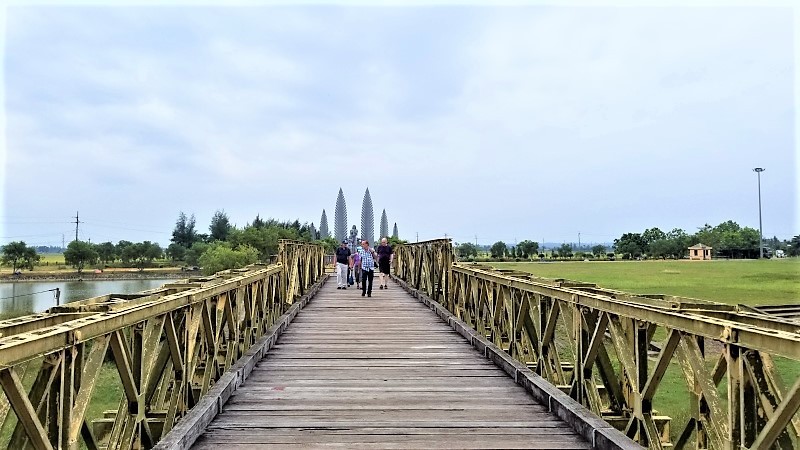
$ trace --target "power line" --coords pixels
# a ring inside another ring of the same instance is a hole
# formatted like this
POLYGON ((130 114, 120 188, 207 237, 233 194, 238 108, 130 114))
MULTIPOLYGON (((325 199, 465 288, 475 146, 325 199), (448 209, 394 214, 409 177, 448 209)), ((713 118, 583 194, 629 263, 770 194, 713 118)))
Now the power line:
POLYGON ((84 221, 80 223, 90 224, 96 227, 104 228, 119 229, 132 231, 136 231, 149 233, 168 234, 172 234, 169 232, 134 228, 117 226, 113 225, 103 225, 100 223, 91 221, 89 222, 84 221))
POLYGON ((9 297, 4 297, 0 298, 0 300, 14 299, 15 298, 26 296, 30 296, 48 292, 54 292, 58 293, 56 294, 57 296, 60 292, 60 288, 52 288, 54 289, 50 289, 37 292, 14 295, 9 297))
POLYGON ((43 234, 21 235, 16 235, 10 236, 0 237, 0 239, 11 239, 29 237, 44 237, 57 236, 63 233, 45 233, 47 234, 43 234))

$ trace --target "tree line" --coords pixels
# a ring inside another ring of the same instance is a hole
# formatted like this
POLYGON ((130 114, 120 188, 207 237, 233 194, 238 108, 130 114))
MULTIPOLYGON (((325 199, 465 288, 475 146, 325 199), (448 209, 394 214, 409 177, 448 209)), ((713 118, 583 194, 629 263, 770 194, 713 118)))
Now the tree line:
MULTIPOLYGON (((224 211, 217 210, 212 218, 208 234, 197 233, 194 215, 188 216, 181 211, 172 234, 171 243, 165 252, 172 260, 182 260, 191 265, 199 265, 205 273, 211 274, 221 270, 240 267, 260 261, 268 263, 278 251, 278 240, 285 239, 318 243, 324 246, 327 253, 332 253, 339 244, 334 237, 321 238, 309 223, 301 223, 297 220, 291 221, 281 221, 271 218, 264 220, 258 214, 253 221, 240 228, 233 225, 224 211)), ((406 242, 390 236, 389 241, 394 244, 406 242)))
POLYGON ((298 221, 280 221, 272 218, 264 220, 258 214, 253 221, 240 228, 233 225, 224 211, 218 209, 212 217, 208 234, 198 232, 194 215, 188 216, 181 211, 172 233, 171 243, 166 250, 167 256, 175 261, 183 261, 192 266, 199 265, 205 273, 211 274, 221 270, 240 267, 260 261, 269 263, 272 255, 277 254, 279 239, 289 239, 310 242, 316 240, 310 225, 298 221))
MULTIPOLYGON (((744 258, 759 258, 761 244, 759 231, 750 227, 742 227, 731 219, 714 226, 706 224, 693 234, 689 234, 682 229, 676 228, 668 232, 663 231, 656 227, 645 230, 641 233, 625 233, 619 238, 614 240, 614 247, 616 252, 626 259, 645 257, 659 259, 682 259, 688 255, 688 247, 698 244, 702 244, 712 247, 713 254, 718 257, 737 259, 744 258)), ((782 241, 775 237, 764 240, 764 247, 770 251, 779 250, 785 251, 788 256, 800 256, 800 234, 792 239, 782 241)))
MULTIPOLYGON (((333 237, 321 238, 311 225, 298 221, 282 221, 275 219, 262 219, 258 214, 252 222, 240 227, 233 225, 224 210, 217 210, 213 216, 206 234, 198 230, 194 213, 188 216, 181 211, 176 220, 169 246, 165 250, 156 242, 146 241, 137 243, 121 240, 116 244, 111 242, 95 243, 77 240, 70 243, 64 251, 65 263, 81 271, 87 266, 117 264, 128 267, 137 267, 141 270, 154 262, 166 258, 174 263, 180 261, 191 267, 200 266, 204 273, 212 274, 221 270, 241 267, 260 261, 267 263, 278 253, 278 240, 285 239, 320 243, 330 254, 339 244, 333 237)), ((20 269, 32 269, 41 259, 36 248, 26 245, 24 240, 3 245, 1 263, 12 267, 15 273, 20 269)), ((394 244, 406 242, 390 236, 389 241, 394 244)))
MULTIPOLYGON (((509 245, 502 241, 497 241, 489 247, 489 254, 492 259, 512 259, 519 260, 542 259, 546 257, 538 242, 529 240, 524 240, 515 245, 509 245)), ((599 244, 592 247, 590 251, 575 251, 574 247, 570 244, 564 243, 559 247, 550 249, 550 256, 553 258, 559 258, 566 259, 575 257, 582 258, 591 255, 598 258, 606 256, 606 246, 599 244)), ((455 250, 457 255, 462 258, 468 260, 477 258, 479 254, 479 247, 471 243, 463 243, 456 246, 455 250)))
MULTIPOLYGON (((759 231, 749 227, 743 227, 730 220, 715 226, 706 224, 693 234, 689 234, 685 230, 678 228, 665 232, 656 227, 647 229, 640 233, 625 233, 613 241, 611 248, 598 244, 591 247, 583 247, 576 251, 572 244, 565 243, 548 251, 551 258, 569 259, 574 258, 583 259, 587 257, 613 259, 620 257, 624 259, 650 258, 655 259, 681 259, 687 257, 689 247, 699 243, 712 247, 714 256, 726 258, 758 258, 760 250, 759 231)), ((536 241, 525 240, 512 247, 500 240, 489 247, 489 254, 492 259, 512 259, 527 260, 547 257, 536 241)), ((769 251, 782 250, 789 256, 800 256, 800 234, 789 240, 782 241, 775 237, 765 240, 764 245, 769 251)), ((480 248, 469 242, 456 245, 455 250, 458 257, 467 260, 473 260, 478 257, 480 248)))

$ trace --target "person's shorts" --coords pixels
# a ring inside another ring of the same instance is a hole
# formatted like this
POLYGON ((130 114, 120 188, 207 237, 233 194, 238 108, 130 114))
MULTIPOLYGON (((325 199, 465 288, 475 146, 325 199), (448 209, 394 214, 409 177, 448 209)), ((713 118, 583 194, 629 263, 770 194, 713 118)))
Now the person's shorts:
POLYGON ((388 274, 390 273, 390 262, 388 258, 384 259, 379 260, 379 270, 381 273, 388 274))

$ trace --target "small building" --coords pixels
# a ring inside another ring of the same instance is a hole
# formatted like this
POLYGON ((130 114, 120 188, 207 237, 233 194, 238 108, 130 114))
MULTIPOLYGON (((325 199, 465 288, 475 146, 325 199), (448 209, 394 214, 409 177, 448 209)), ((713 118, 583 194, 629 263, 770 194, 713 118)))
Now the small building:
POLYGON ((711 253, 712 247, 705 245, 701 243, 696 244, 696 245, 688 247, 690 260, 711 260, 711 253))

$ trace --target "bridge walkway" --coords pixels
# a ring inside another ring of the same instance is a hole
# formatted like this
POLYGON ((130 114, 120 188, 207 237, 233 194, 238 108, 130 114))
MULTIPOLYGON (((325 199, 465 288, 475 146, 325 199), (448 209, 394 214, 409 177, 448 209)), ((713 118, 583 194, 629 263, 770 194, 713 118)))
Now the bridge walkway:
POLYGON ((306 308, 302 310, 242 386, 238 388, 193 447, 201 449, 329 446, 351 448, 551 448, 568 449, 591 448, 590 444, 564 422, 551 414, 501 370, 487 360, 433 312, 393 283, 388 290, 374 290, 372 298, 364 298, 357 289, 338 290, 331 278, 306 308))

